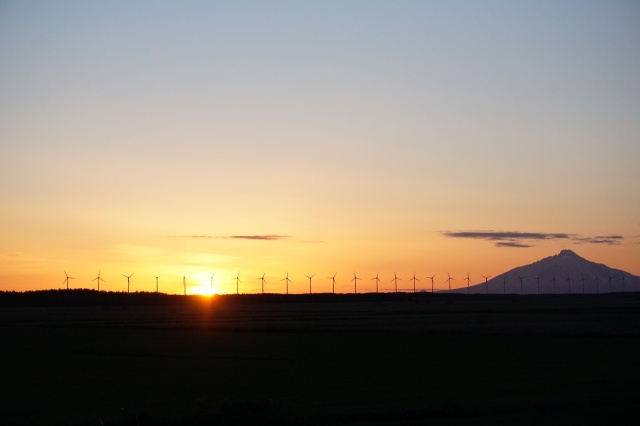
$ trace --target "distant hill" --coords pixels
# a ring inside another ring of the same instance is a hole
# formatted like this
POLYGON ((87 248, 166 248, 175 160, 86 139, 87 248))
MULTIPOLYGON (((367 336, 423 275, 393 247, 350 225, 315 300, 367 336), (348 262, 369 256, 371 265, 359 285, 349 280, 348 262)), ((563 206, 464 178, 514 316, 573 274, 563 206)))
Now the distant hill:
MULTIPOLYGON (((537 294, 539 281, 539 294, 594 293, 599 293, 640 291, 640 277, 621 270, 611 268, 603 264, 592 262, 581 257, 571 250, 562 250, 559 254, 545 258, 531 264, 518 267, 500 274, 488 280, 486 287, 484 282, 469 287, 470 294, 500 294, 504 292, 510 294, 537 294), (522 276, 522 289, 520 278, 522 276)), ((459 288, 451 291, 459 293, 466 293, 468 288, 459 288)))

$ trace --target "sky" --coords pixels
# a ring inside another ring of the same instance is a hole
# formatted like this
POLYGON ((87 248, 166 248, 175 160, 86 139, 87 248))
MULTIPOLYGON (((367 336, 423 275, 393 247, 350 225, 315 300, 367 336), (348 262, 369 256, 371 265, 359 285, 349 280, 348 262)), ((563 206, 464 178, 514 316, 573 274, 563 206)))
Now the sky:
POLYGON ((380 290, 391 291, 394 272, 401 278, 397 287, 408 290, 414 272, 418 288, 430 288, 433 273, 436 288, 445 288, 447 273, 455 278, 454 287, 469 273, 473 282, 569 249, 590 260, 640 275, 640 5, 635 1, 147 1, 0 1, 0 290, 64 289, 67 272, 70 288, 94 288, 100 272, 103 290, 126 291, 126 275, 132 274, 130 291, 155 291, 155 276, 163 292, 187 293, 234 293, 239 273, 239 292, 260 292, 263 273, 266 292, 284 292, 288 272, 290 293, 308 292, 311 274, 314 291, 329 292, 336 273, 336 292, 353 292, 353 274, 359 276, 358 291, 375 291, 375 275, 380 274, 380 290))

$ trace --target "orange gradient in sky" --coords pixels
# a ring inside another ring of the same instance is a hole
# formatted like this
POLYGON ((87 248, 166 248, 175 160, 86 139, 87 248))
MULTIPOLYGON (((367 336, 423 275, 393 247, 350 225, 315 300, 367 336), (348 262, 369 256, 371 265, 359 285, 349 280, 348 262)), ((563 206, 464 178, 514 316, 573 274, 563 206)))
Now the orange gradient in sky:
POLYGON ((395 270, 401 290, 412 289, 409 279, 415 272, 419 288, 431 288, 427 277, 436 274, 435 287, 444 290, 448 273, 458 287, 469 272, 473 282, 569 249, 592 261, 640 275, 640 142, 640 71, 638 9, 634 2, 595 2, 583 7, 558 7, 556 2, 348 2, 261 2, 248 7, 242 2, 153 3, 139 2, 9 2, 0 13, 0 216, 0 290, 60 289, 68 271, 72 288, 94 288, 100 270, 105 291, 126 291, 126 275, 133 273, 131 291, 154 291, 156 275, 162 292, 182 294, 184 276, 189 294, 211 291, 209 277, 215 272, 215 293, 235 293, 238 272, 241 292, 259 293, 264 272, 267 292, 285 292, 284 277, 289 273, 292 294, 307 292, 309 274, 317 291, 329 292, 334 273, 338 292, 353 292, 353 272, 359 276, 358 291, 374 291, 376 273, 380 274, 382 290, 389 291, 395 270), (446 236, 446 231, 540 233, 539 238, 510 241, 446 236))

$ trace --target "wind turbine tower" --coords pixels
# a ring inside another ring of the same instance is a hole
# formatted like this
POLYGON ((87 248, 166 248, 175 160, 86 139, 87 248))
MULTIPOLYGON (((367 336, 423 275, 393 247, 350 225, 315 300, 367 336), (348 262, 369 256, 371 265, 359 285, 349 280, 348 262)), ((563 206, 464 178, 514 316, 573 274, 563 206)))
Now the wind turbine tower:
POLYGON ((395 270, 394 273, 394 278, 390 281, 394 281, 395 285, 395 290, 396 294, 398 292, 397 287, 397 281, 402 279, 397 277, 395 270))
POLYGON ((570 295, 572 291, 571 290, 571 284, 572 280, 570 276, 567 276, 567 279, 569 287, 569 293, 570 295))
POLYGON ((288 271, 286 277, 281 280, 281 281, 285 281, 286 283, 286 293, 288 296, 288 290, 289 282, 291 281, 288 276, 288 271))
POLYGON ((158 293, 158 278, 160 277, 156 276, 155 275, 156 283, 156 293, 158 293))
POLYGON ((448 284, 448 288, 450 294, 451 292, 451 281, 456 279, 451 277, 450 276, 449 272, 447 275, 448 275, 448 279, 446 281, 448 284))
POLYGON ((211 273, 213 274, 210 277, 210 292, 213 292, 213 287, 214 277, 215 273, 211 273))
POLYGON ((431 285, 432 294, 434 291, 434 278, 436 274, 431 275, 433 276, 427 277, 427 278, 431 279, 432 287, 431 285))
POLYGON ((69 287, 69 279, 75 279, 74 277, 70 277, 66 272, 67 271, 63 271, 65 272, 65 277, 66 277, 62 284, 65 284, 66 282, 66 288, 68 291, 69 287))
POLYGON ((596 273, 595 275, 596 289, 596 293, 599 294, 599 286, 598 277, 596 273))
POLYGON ((585 291, 585 281, 584 274, 581 274, 582 288, 582 292, 584 295, 585 291))
POLYGON ((539 294, 540 288, 540 278, 539 276, 537 277, 532 278, 535 279, 537 282, 537 294, 539 294))
POLYGON ((262 294, 264 294, 264 285, 266 281, 265 278, 265 274, 267 273, 263 273, 262 277, 260 277, 256 278, 261 280, 261 284, 262 294))
POLYGON ((482 275, 482 276, 485 280, 485 294, 488 294, 488 282, 487 282, 490 277, 491 279, 491 275, 487 276, 482 275))
POLYGON ((239 273, 238 271, 236 278, 236 290, 237 290, 236 294, 239 294, 239 284, 241 281, 239 278, 239 273))
POLYGON ((130 278, 135 274, 133 273, 129 275, 128 276, 123 274, 122 276, 127 278, 127 291, 129 294, 130 290, 130 278))
POLYGON ((410 281, 413 281, 413 292, 416 293, 416 281, 420 281, 420 280, 416 278, 415 273, 414 271, 413 278, 410 279, 410 281))
POLYGON ((500 277, 503 281, 503 294, 506 294, 506 280, 508 276, 506 275, 500 277))
POLYGON ((357 294, 357 281, 362 279, 356 276, 355 270, 354 272, 354 276, 352 280, 354 283, 354 294, 357 294))
POLYGON ((380 281, 379 277, 379 273, 377 273, 375 277, 370 280, 375 280, 376 282, 376 293, 378 293, 379 285, 379 281, 380 281))
POLYGON ((468 285, 467 294, 471 293, 470 292, 470 274, 469 272, 467 276, 464 280, 463 278, 463 281, 466 280, 468 285))
POLYGON ((522 276, 518 276, 518 277, 520 281, 520 290, 521 290, 520 294, 523 294, 523 283, 524 277, 522 276))
POLYGON ((309 294, 312 294, 312 278, 316 275, 314 274, 310 276, 305 275, 308 279, 309 277, 309 294))
POLYGON ((337 274, 336 272, 332 277, 326 277, 332 280, 332 294, 335 294, 335 278, 337 274))
POLYGON ((183 288, 184 294, 186 297, 187 292, 186 287, 186 274, 183 274, 183 288))
POLYGON ((91 281, 96 281, 97 279, 98 291, 99 292, 100 290, 100 281, 106 282, 105 280, 100 277, 100 269, 98 275, 98 276, 91 281))

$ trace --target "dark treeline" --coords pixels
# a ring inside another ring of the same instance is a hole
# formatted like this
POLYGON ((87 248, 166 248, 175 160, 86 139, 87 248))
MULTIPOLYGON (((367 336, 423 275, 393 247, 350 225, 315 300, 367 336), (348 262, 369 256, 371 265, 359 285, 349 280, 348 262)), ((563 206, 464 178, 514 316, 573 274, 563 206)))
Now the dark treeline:
MULTIPOLYGON (((429 293, 389 293, 337 294, 324 293, 312 294, 242 294, 238 295, 232 294, 208 296, 196 295, 182 295, 148 292, 133 292, 135 293, 98 291, 87 289, 73 289, 71 290, 47 290, 22 292, 8 291, 0 292, 0 307, 42 307, 61 306, 72 307, 121 305, 126 306, 184 306, 192 304, 199 304, 209 299, 212 303, 251 304, 276 303, 326 303, 379 302, 387 301, 394 302, 425 300, 436 296, 429 293)), ((460 295, 450 294, 448 298, 459 298, 460 295)))
POLYGON ((47 290, 20 292, 10 291, 0 291, 0 307, 53 307, 57 306, 70 307, 105 306, 187 306, 193 304, 201 305, 203 301, 224 304, 307 303, 356 303, 360 302, 377 303, 439 303, 451 303, 457 301, 494 301, 505 302, 532 301, 555 300, 556 302, 564 300, 592 300, 624 299, 628 301, 640 299, 640 294, 634 293, 540 295, 518 295, 514 294, 500 295, 467 295, 456 293, 431 293, 427 292, 407 293, 376 293, 342 294, 321 293, 313 294, 230 294, 210 296, 192 295, 182 295, 148 292, 133 292, 135 293, 98 291, 87 289, 74 289, 70 290, 47 290))

